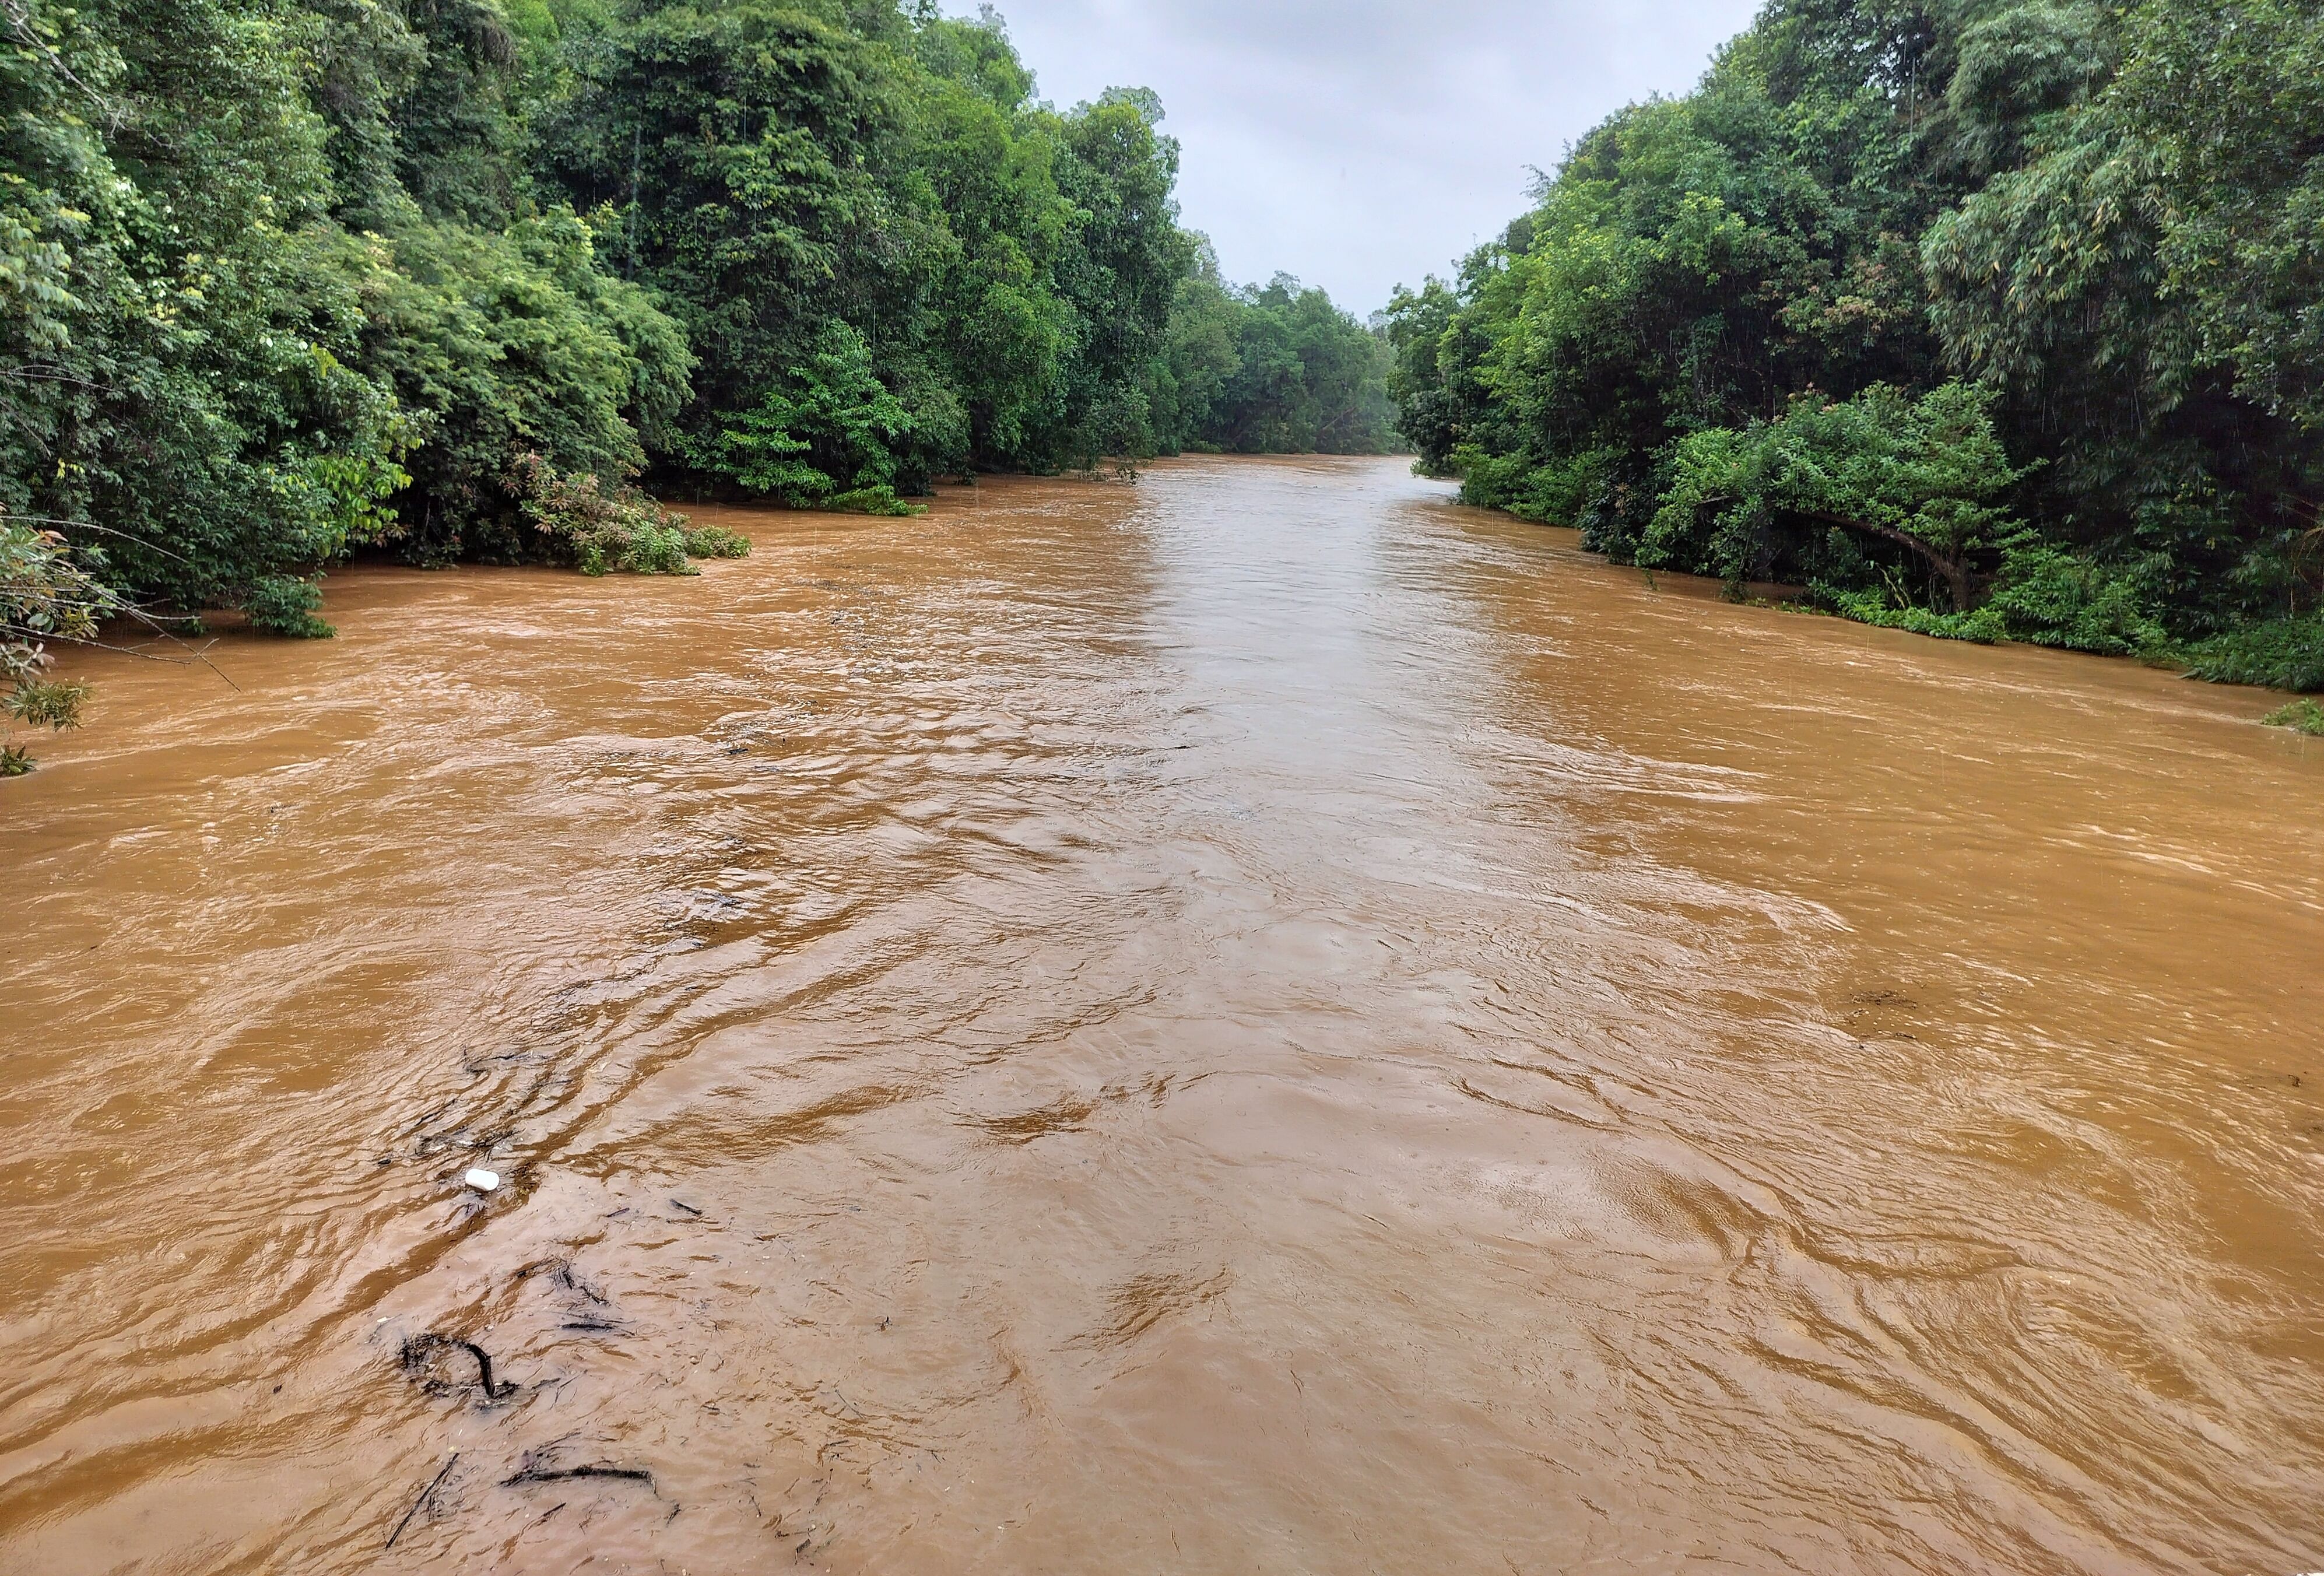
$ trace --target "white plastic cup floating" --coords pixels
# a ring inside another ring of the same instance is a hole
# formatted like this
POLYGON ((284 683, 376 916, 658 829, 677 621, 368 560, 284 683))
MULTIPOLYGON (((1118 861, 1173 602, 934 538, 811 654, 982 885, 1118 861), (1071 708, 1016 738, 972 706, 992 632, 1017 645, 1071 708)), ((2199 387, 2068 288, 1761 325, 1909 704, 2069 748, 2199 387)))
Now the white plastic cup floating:
POLYGON ((472 1168, 466 1173, 464 1179, 466 1185, 481 1193, 490 1194, 497 1189, 501 1183, 501 1178, 496 1172, 482 1168, 472 1168))

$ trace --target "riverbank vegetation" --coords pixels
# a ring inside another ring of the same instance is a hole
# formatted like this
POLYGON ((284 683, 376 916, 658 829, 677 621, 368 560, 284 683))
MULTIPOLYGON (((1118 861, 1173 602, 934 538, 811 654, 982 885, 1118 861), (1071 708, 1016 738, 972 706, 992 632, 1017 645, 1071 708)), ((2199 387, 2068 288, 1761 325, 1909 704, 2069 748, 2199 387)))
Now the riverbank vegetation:
POLYGON ((51 678, 48 641, 92 641, 104 619, 118 610, 117 600, 80 565, 60 533, 23 525, 0 512, 0 777, 21 776, 31 769, 30 748, 15 734, 18 727, 62 731, 78 726, 89 689, 84 682, 51 678))
POLYGON ((2288 704, 2263 719, 2267 725, 2286 728, 2312 737, 2324 737, 2324 705, 2311 699, 2303 699, 2288 704))
POLYGON ((1470 501, 1582 529, 1586 544, 1618 561, 1750 581, 1791 581, 1831 612, 1937 634, 2164 657, 2207 678, 2324 689, 2324 13, 2301 0, 2144 0, 2124 6, 2015 0, 1775 0, 1686 97, 1633 105, 1583 138, 1503 236, 1391 308, 1399 421, 1430 473, 1459 477, 1470 501))
POLYGON ((0 0, 0 505, 60 531, 76 563, 115 591, 168 609, 241 608, 258 629, 317 634, 315 576, 357 549, 426 562, 549 558, 588 567, 674 568, 693 550, 638 489, 899 513, 940 476, 1000 469, 1045 472, 1189 447, 1379 449, 1393 441, 1381 339, 1313 291, 1225 286, 1174 204, 1178 154, 1150 93, 1124 89, 1065 111, 1043 102, 998 19, 949 20, 923 0, 0 0))

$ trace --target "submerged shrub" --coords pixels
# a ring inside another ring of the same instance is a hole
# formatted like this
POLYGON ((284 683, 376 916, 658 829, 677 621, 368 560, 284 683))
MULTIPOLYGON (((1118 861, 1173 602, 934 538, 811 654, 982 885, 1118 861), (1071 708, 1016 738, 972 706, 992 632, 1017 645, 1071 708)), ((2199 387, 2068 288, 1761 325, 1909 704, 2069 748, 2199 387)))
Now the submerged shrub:
POLYGON ((1897 389, 1877 384, 1846 402, 1801 395, 1781 418, 1739 429, 1711 428, 1685 435, 1672 448, 1671 478, 1642 544, 1638 561, 1650 567, 1711 567, 1732 584, 1766 576, 1775 564, 1778 532, 1789 525, 1831 529, 1904 551, 1919 573, 1941 581, 1957 613, 1976 611, 1971 557, 1998 548, 2023 530, 2002 500, 2028 473, 2010 464, 1994 427, 1990 390, 1950 382, 1915 401, 1897 389))
POLYGON ((1898 605, 1883 592, 1849 592, 1820 583, 1810 588, 1810 603, 1856 622, 1939 638, 1988 645, 2012 638, 2001 614, 1989 605, 1968 613, 1941 613, 1912 604, 1898 605))
POLYGON ((0 777, 22 776, 32 768, 29 749, 8 736, 8 723, 60 731, 78 727, 91 690, 83 681, 51 681, 42 677, 51 663, 44 644, 49 639, 85 641, 96 638, 100 621, 125 610, 123 604, 82 566, 60 534, 16 524, 0 509, 0 777))
POLYGON ((2160 647, 2166 636, 2148 611, 2151 600, 2136 575, 2049 545, 2012 546, 1986 609, 1998 617, 2012 640, 2105 655, 2126 655, 2160 647))
POLYGON ((683 548, 689 558, 727 559, 746 558, 752 548, 750 539, 740 532, 717 525, 698 526, 687 525, 683 530, 683 548))
MULTIPOLYGON (((47 681, 26 677, 18 680, 5 697, 0 697, 0 713, 12 722, 62 732, 79 727, 83 710, 92 692, 86 681, 47 681)), ((30 771, 33 763, 28 749, 0 733, 0 777, 22 776, 30 771)))
POLYGON ((2048 545, 2022 540, 2008 547, 1988 599, 1971 612, 1939 613, 1912 604, 1894 585, 1879 591, 1856 592, 1820 583, 1810 589, 1812 602, 1858 622, 1932 636, 1985 643, 2011 641, 2104 655, 2126 655, 2163 650, 2166 633, 2147 611, 2150 600, 2136 575, 2048 545))
POLYGON ((914 517, 927 512, 927 506, 906 502, 899 497, 892 487, 883 484, 855 489, 832 496, 823 501, 817 507, 835 512, 889 517, 914 517))
POLYGON ((509 485, 520 500, 523 518, 548 543, 551 554, 567 558, 586 575, 601 576, 614 570, 642 574, 689 575, 696 572, 688 559, 686 519, 627 484, 607 492, 595 475, 561 475, 538 455, 521 456, 512 470, 509 485))
POLYGON ((314 581, 289 576, 270 576, 255 581, 244 597, 244 609, 251 628, 287 638, 327 639, 336 635, 335 628, 316 615, 323 599, 320 588, 314 581))
POLYGON ((2324 614, 2314 613, 2248 626, 2204 641, 2188 650, 2190 674, 2214 682, 2262 686, 2301 692, 2324 691, 2324 614))
POLYGON ((2294 701, 2264 718, 2264 725, 2286 728, 2310 736, 2324 737, 2324 705, 2313 700, 2294 701))

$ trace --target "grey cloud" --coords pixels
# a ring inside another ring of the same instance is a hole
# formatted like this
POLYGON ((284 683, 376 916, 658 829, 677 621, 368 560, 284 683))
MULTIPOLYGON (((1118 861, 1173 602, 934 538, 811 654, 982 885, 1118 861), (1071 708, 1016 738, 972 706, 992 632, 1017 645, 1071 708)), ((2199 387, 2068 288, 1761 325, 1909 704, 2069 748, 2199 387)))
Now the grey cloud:
POLYGON ((1630 100, 1691 88, 1720 43, 1749 23, 1756 0, 1677 0, 1673 3, 1462 0, 1434 5, 1219 0, 1004 0, 1001 9, 1045 97, 1066 106, 1121 84, 1154 88, 1185 152, 1180 194, 1186 223, 1211 235, 1231 277, 1259 281, 1281 269, 1323 286, 1359 313, 1384 304, 1393 287, 1437 272, 1522 210, 1527 166, 1554 167, 1572 140, 1630 100))

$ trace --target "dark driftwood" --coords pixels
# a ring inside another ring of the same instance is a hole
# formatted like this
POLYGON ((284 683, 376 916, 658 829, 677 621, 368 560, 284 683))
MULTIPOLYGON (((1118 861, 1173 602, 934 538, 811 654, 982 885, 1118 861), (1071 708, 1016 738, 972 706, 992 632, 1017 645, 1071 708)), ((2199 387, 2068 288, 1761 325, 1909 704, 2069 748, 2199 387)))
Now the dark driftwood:
POLYGON ((407 1370, 416 1374, 425 1366, 429 1357, 437 1351, 456 1349, 466 1352, 476 1361, 479 1370, 479 1383, 487 1400, 497 1401, 514 1394, 519 1387, 513 1380, 494 1384, 493 1359, 475 1341, 432 1332, 407 1340, 402 1346, 401 1359, 407 1370))
POLYGON ((601 1463, 570 1468, 549 1468, 528 1464, 503 1482, 503 1487, 597 1479, 640 1481, 653 1488, 654 1481, 651 1472, 640 1469, 626 1469, 601 1463))
POLYGON ((398 1523, 384 1547, 391 1551, 421 1507, 429 1502, 458 1460, 460 1452, 455 1452, 413 1502, 398 1523))

